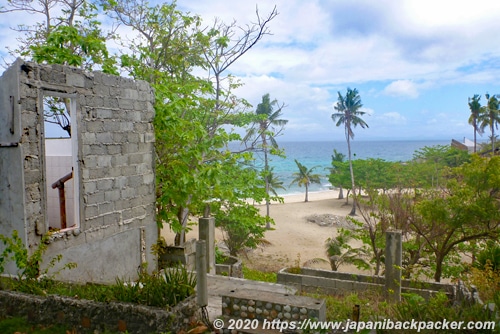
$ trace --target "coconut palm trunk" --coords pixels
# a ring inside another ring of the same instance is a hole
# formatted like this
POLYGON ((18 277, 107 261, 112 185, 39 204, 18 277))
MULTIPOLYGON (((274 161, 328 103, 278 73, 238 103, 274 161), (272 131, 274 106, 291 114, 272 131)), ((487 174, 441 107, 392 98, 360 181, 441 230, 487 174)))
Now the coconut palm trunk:
POLYGON ((351 211, 349 215, 353 216, 356 215, 356 208, 357 204, 355 188, 355 183, 353 167, 352 162, 352 157, 350 141, 350 136, 348 130, 347 131, 348 126, 346 126, 346 135, 348 150, 348 155, 350 171, 352 188, 353 202, 351 211))
MULTIPOLYGON (((265 190, 267 195, 269 196, 270 192, 269 171, 269 166, 268 153, 266 137, 263 132, 262 136, 264 151, 264 159, 265 181, 265 190)), ((269 198, 266 198, 266 229, 270 229, 271 228, 270 221, 270 202, 269 198)))
MULTIPOLYGON (((269 196, 271 189, 269 159, 269 153, 273 154, 273 151, 268 151, 273 149, 277 150, 278 146, 275 137, 279 135, 288 121, 280 118, 282 114, 282 109, 286 106, 283 104, 279 106, 277 100, 270 100, 269 94, 265 94, 262 98, 262 102, 257 105, 256 114, 262 119, 257 120, 245 136, 244 141, 246 142, 250 140, 259 140, 261 143, 260 147, 264 154, 264 173, 265 189, 267 197, 266 200, 266 228, 271 229, 270 208, 270 203, 269 196), (277 105, 279 110, 273 110, 277 105)), ((250 146, 255 147, 257 141, 254 141, 250 146)))
POLYGON ((469 124, 473 125, 474 133, 474 153, 476 153, 477 149, 477 132, 482 133, 482 132, 479 127, 478 121, 480 116, 481 116, 481 110, 482 108, 480 102, 480 95, 476 94, 471 98, 470 97, 468 103, 471 113, 471 114, 469 118, 469 124))

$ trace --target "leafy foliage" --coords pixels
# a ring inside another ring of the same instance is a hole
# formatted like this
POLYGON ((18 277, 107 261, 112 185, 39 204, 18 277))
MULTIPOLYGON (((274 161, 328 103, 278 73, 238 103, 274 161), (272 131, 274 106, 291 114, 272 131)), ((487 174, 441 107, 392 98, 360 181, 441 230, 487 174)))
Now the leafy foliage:
MULTIPOLYGON (((229 204, 227 212, 233 222, 237 214, 245 216, 235 221, 246 221, 255 215, 250 206, 242 203, 242 199, 252 198, 260 202, 266 198, 256 186, 257 173, 240 165, 253 159, 248 152, 231 153, 227 148, 229 142, 241 139, 233 128, 247 126, 257 119, 249 110, 249 103, 231 93, 242 84, 229 75, 225 76, 223 72, 267 33, 267 23, 276 15, 271 13, 269 17, 245 30, 216 20, 213 26, 206 29, 201 27, 201 18, 181 13, 176 7, 176 3, 151 6, 133 1, 108 1, 106 8, 115 19, 137 31, 141 36, 130 44, 131 54, 121 57, 122 65, 134 78, 148 81, 155 88, 156 98, 154 127, 155 133, 158 220, 160 227, 166 222, 177 235, 174 243, 179 244, 184 242, 189 214, 197 215, 201 213, 207 201, 229 204), (196 71, 208 70, 207 77, 201 78, 192 74, 196 71), (234 40, 236 32, 244 34, 239 40, 234 40)), ((219 205, 215 204, 211 206, 215 215, 222 215, 219 205)))
POLYGON ((342 264, 354 264, 357 268, 368 269, 369 265, 364 259, 363 248, 355 248, 350 245, 350 242, 353 238, 352 233, 345 229, 338 229, 338 235, 334 238, 328 238, 325 243, 326 252, 330 262, 331 268, 333 271, 337 271, 342 264))
POLYGON ((112 286, 113 298, 118 301, 134 303, 151 306, 162 307, 174 306, 179 302, 194 294, 196 285, 196 274, 189 272, 182 265, 177 267, 167 268, 164 272, 149 274, 145 271, 139 272, 139 279, 131 283, 120 279, 116 279, 116 284, 112 286))
POLYGON ((236 256, 239 252, 245 248, 256 248, 259 244, 263 242, 266 229, 266 218, 261 216, 257 208, 249 204, 238 205, 232 206, 226 210, 221 210, 215 215, 216 221, 216 226, 222 230, 223 234, 223 239, 229 250, 231 255, 236 256))
POLYGON ((27 248, 22 240, 19 236, 17 230, 13 230, 11 238, 0 234, 0 240, 5 247, 0 255, 0 273, 4 273, 5 265, 11 261, 15 263, 18 270, 18 278, 15 284, 15 289, 19 291, 40 294, 52 283, 55 276, 63 270, 77 267, 75 263, 68 263, 54 272, 50 272, 62 258, 60 254, 51 259, 44 269, 42 265, 43 256, 48 246, 49 234, 44 235, 38 247, 30 255, 27 248))

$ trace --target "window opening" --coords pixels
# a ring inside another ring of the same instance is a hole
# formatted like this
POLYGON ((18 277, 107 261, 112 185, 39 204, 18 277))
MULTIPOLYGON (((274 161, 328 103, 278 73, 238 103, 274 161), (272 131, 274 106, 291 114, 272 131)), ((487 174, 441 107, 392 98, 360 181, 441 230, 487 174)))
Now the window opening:
POLYGON ((75 97, 68 94, 61 94, 54 92, 45 92, 43 99, 44 129, 45 164, 46 196, 47 201, 46 205, 47 229, 54 231, 62 231, 80 227, 79 206, 78 150, 76 118, 76 106, 75 97))

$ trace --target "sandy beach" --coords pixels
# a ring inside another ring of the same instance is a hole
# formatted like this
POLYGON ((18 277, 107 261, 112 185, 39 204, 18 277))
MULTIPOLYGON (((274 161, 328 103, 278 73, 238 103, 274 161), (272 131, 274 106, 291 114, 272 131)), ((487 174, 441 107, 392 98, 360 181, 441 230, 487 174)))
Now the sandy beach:
MULTIPOLYGON (((336 236, 338 225, 342 223, 343 218, 350 212, 351 206, 345 204, 345 199, 339 201, 337 191, 309 192, 309 202, 304 202, 304 194, 284 196, 284 203, 272 203, 270 209, 270 216, 274 219, 275 223, 272 230, 266 231, 265 237, 266 243, 240 256, 248 267, 266 271, 277 271, 284 267, 295 266, 299 263, 302 267, 306 262, 308 267, 330 269, 326 254, 324 245, 327 238, 336 236), (310 261, 319 258, 325 261, 310 261)), ((356 267, 342 266, 339 271, 358 273, 356 267)), ((187 235, 187 239, 198 237, 198 228, 194 227, 187 235)), ((162 234, 170 244, 173 239, 173 233, 163 230, 162 234)), ((217 229, 215 238, 217 243, 223 240, 221 231, 217 229)), ((266 209, 265 205, 258 205, 263 215, 266 209)))

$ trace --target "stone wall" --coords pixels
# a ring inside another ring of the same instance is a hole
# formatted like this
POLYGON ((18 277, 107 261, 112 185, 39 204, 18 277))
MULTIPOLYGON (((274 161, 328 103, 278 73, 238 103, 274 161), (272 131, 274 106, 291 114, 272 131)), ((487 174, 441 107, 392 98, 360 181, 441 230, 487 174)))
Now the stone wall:
POLYGON ((222 314, 224 317, 238 319, 256 319, 260 321, 272 321, 277 318, 280 321, 303 321, 307 319, 322 321, 326 321, 326 304, 324 299, 318 299, 305 296, 300 296, 274 293, 260 290, 257 294, 255 291, 243 290, 234 290, 222 295, 222 314))
MULTIPOLYGON (((38 246, 42 235, 48 232, 44 149, 43 97, 54 96, 70 99, 73 113, 71 120, 72 138, 76 138, 75 143, 77 166, 73 169, 74 183, 78 193, 77 197, 79 225, 52 235, 46 257, 46 261, 61 253, 65 262, 77 262, 78 268, 64 272, 62 279, 81 281, 109 282, 118 277, 134 278, 141 263, 148 262, 150 269, 155 269, 155 259, 150 253, 150 246, 156 242, 158 235, 155 218, 154 132, 152 122, 154 115, 154 94, 148 83, 96 72, 87 72, 76 68, 57 65, 48 66, 17 60, 0 79, 2 84, 7 83, 12 87, 11 92, 3 92, 3 104, 11 96, 15 96, 14 114, 15 132, 9 139, 17 145, 0 148, 1 163, 0 176, 0 191, 7 189, 11 193, 10 198, 0 201, 1 234, 10 235, 13 229, 17 229, 30 252, 38 246), (12 215, 11 207, 23 206, 12 215), (3 161, 8 161, 9 169, 4 165, 3 161)), ((0 140, 7 131, 1 123, 0 140)))
POLYGON ((12 316, 25 317, 31 322, 39 324, 61 324, 76 329, 78 333, 98 333, 106 330, 114 332, 118 331, 132 333, 150 333, 171 332, 176 333, 180 330, 188 328, 190 322, 194 322, 198 308, 195 297, 190 297, 169 310, 126 303, 102 303, 52 295, 45 297, 6 291, 0 291, 0 317, 12 316))

